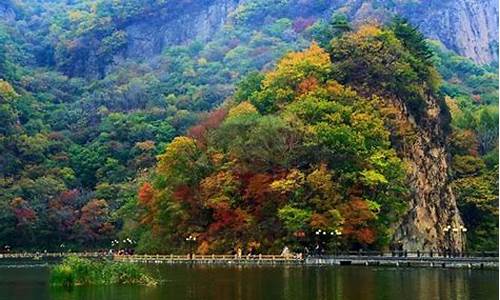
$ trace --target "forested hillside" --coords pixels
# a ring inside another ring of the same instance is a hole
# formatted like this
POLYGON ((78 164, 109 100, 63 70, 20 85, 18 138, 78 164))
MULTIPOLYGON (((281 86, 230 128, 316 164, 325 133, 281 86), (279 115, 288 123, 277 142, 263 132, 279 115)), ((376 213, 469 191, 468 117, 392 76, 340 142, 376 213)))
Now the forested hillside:
POLYGON ((442 115, 442 139, 450 156, 449 175, 472 250, 497 248, 498 220, 498 80, 496 63, 481 66, 445 48, 439 41, 423 42, 412 30, 395 32, 392 27, 363 26, 338 11, 325 10, 325 4, 306 4, 309 14, 297 14, 294 1, 276 1, 241 4, 236 1, 7 1, 0 5, 0 242, 22 248, 90 247, 108 246, 117 235, 141 241, 139 249, 164 251, 184 248, 182 235, 198 233, 203 251, 227 251, 236 241, 261 243, 263 250, 277 249, 298 231, 340 228, 345 231, 345 247, 386 247, 395 233, 395 223, 408 211, 412 192, 405 183, 408 171, 401 153, 401 136, 411 137, 411 131, 395 135, 394 130, 412 130, 399 123, 388 124, 392 113, 377 96, 397 95, 404 100, 416 120, 426 112, 425 101, 416 96, 428 89, 452 115, 442 115), (404 57, 396 59, 394 73, 386 74, 384 68, 373 70, 369 82, 361 75, 359 61, 373 62, 362 46, 373 47, 372 37, 384 37, 390 49, 404 57), (190 18, 208 21, 195 28, 185 22, 190 18), (164 39, 153 38, 159 27, 168 33, 164 39), (206 19, 204 7, 215 7, 206 19))

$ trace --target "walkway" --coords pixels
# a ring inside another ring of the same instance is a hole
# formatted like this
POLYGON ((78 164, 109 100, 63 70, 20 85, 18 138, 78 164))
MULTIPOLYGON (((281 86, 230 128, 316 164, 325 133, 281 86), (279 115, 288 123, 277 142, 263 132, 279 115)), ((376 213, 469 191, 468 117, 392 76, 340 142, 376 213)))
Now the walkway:
POLYGON ((480 253, 473 256, 452 257, 427 253, 424 255, 420 253, 382 253, 368 252, 364 253, 356 252, 347 253, 331 256, 309 256, 301 259, 300 255, 289 256, 273 255, 255 255, 251 256, 223 255, 117 255, 111 255, 101 252, 84 252, 82 253, 8 253, 0 254, 0 260, 15 259, 43 260, 60 259, 72 255, 89 258, 108 258, 117 261, 125 261, 129 262, 165 264, 182 263, 213 264, 281 264, 297 265, 299 264, 312 265, 359 265, 407 267, 455 267, 478 268, 499 268, 499 260, 498 253, 480 253))

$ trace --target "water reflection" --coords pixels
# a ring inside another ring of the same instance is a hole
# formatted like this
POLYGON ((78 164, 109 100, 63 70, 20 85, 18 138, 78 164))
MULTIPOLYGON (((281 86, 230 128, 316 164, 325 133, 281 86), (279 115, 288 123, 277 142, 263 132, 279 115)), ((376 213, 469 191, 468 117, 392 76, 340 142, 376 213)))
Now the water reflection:
POLYGON ((96 287, 78 287, 71 290, 49 287, 46 282, 48 275, 48 267, 24 268, 0 268, 0 299, 33 300, 53 299, 58 300, 114 300, 143 299, 151 300, 174 299, 209 299, 226 300, 267 299, 271 300, 318 299, 364 299, 369 300, 394 299, 417 300, 448 299, 498 299, 498 272, 493 270, 483 270, 407 268, 342 267, 260 266, 154 265, 147 268, 161 277, 164 283, 156 287, 118 286, 96 287))

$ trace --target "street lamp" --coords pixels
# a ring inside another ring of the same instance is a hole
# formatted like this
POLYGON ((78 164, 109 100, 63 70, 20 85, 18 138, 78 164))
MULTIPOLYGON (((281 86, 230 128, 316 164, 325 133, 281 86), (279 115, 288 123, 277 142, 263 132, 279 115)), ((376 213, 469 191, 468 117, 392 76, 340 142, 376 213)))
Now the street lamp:
POLYGON ((191 259, 193 256, 192 252, 193 252, 194 245, 196 242, 196 238, 197 240, 196 236, 190 235, 185 239, 188 244, 190 248, 190 252, 189 255, 191 259))
POLYGON ((445 236, 448 241, 448 249, 445 249, 445 250, 444 256, 446 257, 448 251, 451 257, 451 238, 450 233, 452 230, 452 229, 451 225, 447 225, 443 230, 445 234, 445 236))
POLYGON ((460 227, 460 231, 462 243, 462 255, 465 255, 466 251, 466 238, 467 228, 462 225, 460 227))
POLYGON ((331 235, 335 238, 334 242, 335 250, 335 255, 337 255, 338 249, 338 241, 339 237, 343 234, 342 233, 340 230, 336 229, 332 232, 331 231, 331 235))
POLYGON ((320 229, 315 232, 317 243, 315 249, 316 255, 320 255, 321 253, 321 238, 322 230, 320 229))

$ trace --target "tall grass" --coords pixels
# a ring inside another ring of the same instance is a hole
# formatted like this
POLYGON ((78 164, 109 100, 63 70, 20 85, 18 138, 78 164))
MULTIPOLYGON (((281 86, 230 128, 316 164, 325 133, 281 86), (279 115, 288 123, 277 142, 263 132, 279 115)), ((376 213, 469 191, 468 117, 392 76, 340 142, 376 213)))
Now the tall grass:
POLYGON ((145 272, 143 268, 138 265, 132 263, 92 261, 92 260, 71 256, 64 259, 62 263, 54 267, 51 271, 50 281, 51 285, 69 287, 77 285, 99 285, 122 284, 157 285, 157 280, 145 272))

